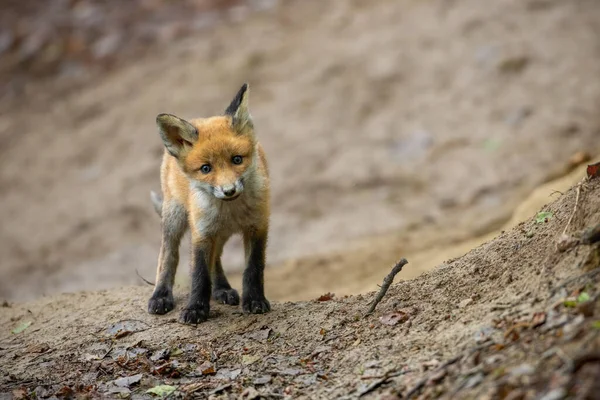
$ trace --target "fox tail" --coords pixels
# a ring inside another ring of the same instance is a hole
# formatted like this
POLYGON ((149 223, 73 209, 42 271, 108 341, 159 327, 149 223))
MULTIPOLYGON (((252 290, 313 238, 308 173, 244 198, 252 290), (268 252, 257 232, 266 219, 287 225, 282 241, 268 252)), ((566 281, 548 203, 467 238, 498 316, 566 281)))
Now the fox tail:
POLYGON ((161 217, 162 217, 162 206, 163 200, 161 196, 157 193, 153 191, 150 192, 150 197, 155 210, 157 214, 161 217))

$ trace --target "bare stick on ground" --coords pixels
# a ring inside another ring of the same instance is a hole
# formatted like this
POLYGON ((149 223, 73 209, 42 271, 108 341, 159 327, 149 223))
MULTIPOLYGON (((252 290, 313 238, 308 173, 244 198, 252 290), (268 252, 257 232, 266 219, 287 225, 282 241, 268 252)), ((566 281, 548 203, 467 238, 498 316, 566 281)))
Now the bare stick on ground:
POLYGON ((364 317, 371 315, 374 311, 379 302, 382 300, 393 281, 396 275, 402 270, 403 266, 409 262, 405 258, 401 258, 396 264, 393 268, 391 272, 384 278, 383 283, 380 290, 364 317))
POLYGON ((579 199, 581 190, 581 187, 584 181, 585 180, 583 180, 578 183, 576 193, 576 198, 573 210, 564 229, 562 234, 565 235, 569 226, 571 223, 573 218, 576 213, 578 206, 579 199))
POLYGON ((136 270, 136 275, 143 281, 149 285, 154 286, 155 286, 155 284, 149 281, 140 275, 137 269, 136 270))

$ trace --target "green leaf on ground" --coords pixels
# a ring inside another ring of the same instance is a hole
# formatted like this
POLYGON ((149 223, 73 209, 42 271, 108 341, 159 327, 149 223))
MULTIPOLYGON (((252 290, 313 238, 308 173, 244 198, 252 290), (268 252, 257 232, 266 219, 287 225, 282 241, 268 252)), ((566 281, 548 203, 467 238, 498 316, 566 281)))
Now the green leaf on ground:
POLYGON ((176 389, 176 387, 168 385, 158 385, 154 387, 147 390, 146 393, 150 393, 159 396, 164 397, 169 395, 173 393, 176 389))
POLYGON ((539 212, 536 216, 536 221, 538 224, 548 222, 553 216, 552 212, 539 212))
POLYGON ((18 334, 22 332, 28 328, 32 323, 33 322, 29 321, 20 324, 11 331, 11 333, 16 334, 18 334))
POLYGON ((564 304, 565 307, 568 307, 573 308, 577 306, 577 301, 575 300, 565 300, 563 304, 564 304))
POLYGON ((600 320, 596 321, 595 320, 592 324, 592 327, 596 329, 600 329, 600 320))
POLYGON ((578 296, 577 301, 578 303, 582 303, 590 300, 590 297, 588 293, 587 292, 583 292, 578 296))

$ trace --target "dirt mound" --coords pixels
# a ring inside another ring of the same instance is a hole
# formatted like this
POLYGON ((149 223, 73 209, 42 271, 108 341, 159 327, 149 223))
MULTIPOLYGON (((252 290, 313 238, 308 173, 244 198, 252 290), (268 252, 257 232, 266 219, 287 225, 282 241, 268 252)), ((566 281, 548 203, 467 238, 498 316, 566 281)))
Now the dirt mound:
MULTIPOLYGON (((580 241, 561 253, 555 246, 566 226, 569 237, 583 238, 587 229, 600 225, 600 179, 593 179, 571 189, 532 218, 455 260, 451 260, 420 277, 393 285, 372 317, 362 316, 374 294, 338 298, 326 296, 321 301, 274 303, 272 312, 265 315, 241 315, 236 308, 214 304, 211 319, 195 328, 176 323, 176 312, 162 317, 149 316, 144 309, 151 289, 138 287, 90 293, 66 294, 25 304, 5 305, 0 320, 2 328, 0 343, 1 367, 0 388, 18 398, 66 397, 74 393, 142 398, 151 398, 148 390, 173 392, 171 398, 259 398, 366 398, 387 394, 390 399, 402 397, 483 398, 561 398, 567 394, 580 398, 591 398, 599 392, 597 377, 600 373, 599 300, 600 243, 580 241), (577 198, 578 208, 567 228, 577 198)), ((179 309, 184 302, 181 295, 177 299, 179 309)))

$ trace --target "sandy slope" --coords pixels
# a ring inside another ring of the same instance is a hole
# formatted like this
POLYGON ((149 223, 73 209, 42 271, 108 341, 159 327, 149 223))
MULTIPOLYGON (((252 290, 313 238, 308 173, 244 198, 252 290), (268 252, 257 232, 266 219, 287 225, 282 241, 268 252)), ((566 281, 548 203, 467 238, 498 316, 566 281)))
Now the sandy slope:
MULTIPOLYGON (((177 390, 171 398, 356 398, 364 393, 369 398, 405 398, 410 393, 419 398, 539 398, 543 395, 591 399, 598 393, 600 341, 598 333, 600 261, 600 243, 576 245, 565 252, 556 252, 556 242, 573 211, 576 198, 575 187, 542 210, 552 214, 545 223, 529 219, 468 253, 415 279, 393 285, 373 316, 362 317, 374 293, 322 301, 273 303, 273 312, 260 316, 239 314, 238 308, 213 304, 211 319, 195 328, 176 323, 177 314, 185 302, 185 295, 177 295, 178 309, 163 317, 151 316, 144 311, 150 288, 135 288, 61 295, 24 304, 6 305, 0 317, 0 392, 19 398, 34 393, 39 398, 85 394, 92 396, 151 398, 144 391, 159 384, 167 384, 177 390), (396 313, 399 323, 390 327, 390 313, 396 313), (10 333, 8 327, 18 328, 30 323, 22 332, 10 333), (128 386, 115 379, 134 376, 128 386)), ((579 238, 583 230, 600 224, 600 179, 582 185, 577 210, 566 233, 579 238)))

